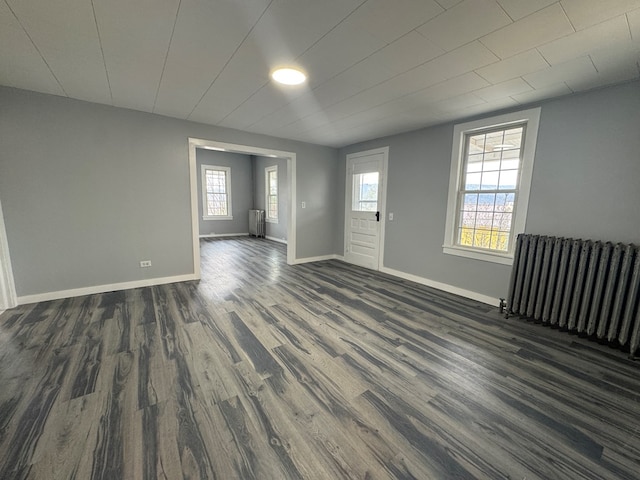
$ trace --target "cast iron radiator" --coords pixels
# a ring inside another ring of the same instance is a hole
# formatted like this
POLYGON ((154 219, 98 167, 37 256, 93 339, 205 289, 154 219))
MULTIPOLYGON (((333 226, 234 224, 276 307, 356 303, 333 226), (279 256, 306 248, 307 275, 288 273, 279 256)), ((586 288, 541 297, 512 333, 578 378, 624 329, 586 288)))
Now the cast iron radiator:
POLYGON ((249 234, 258 237, 265 237, 265 210, 249 210, 249 234))
POLYGON ((516 247, 507 300, 506 315, 514 314, 603 341, 607 341, 629 350, 629 354, 633 358, 640 344, 640 250, 635 245, 556 237, 521 234, 517 238, 516 247))

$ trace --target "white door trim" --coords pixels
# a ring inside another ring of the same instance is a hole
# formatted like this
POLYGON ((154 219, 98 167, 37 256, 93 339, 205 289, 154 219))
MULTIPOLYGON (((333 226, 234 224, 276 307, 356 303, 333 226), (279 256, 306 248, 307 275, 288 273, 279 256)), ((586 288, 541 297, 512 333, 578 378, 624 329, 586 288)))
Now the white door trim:
POLYGON ((17 306, 18 303, 9 251, 8 243, 1 203, 0 204, 0 313, 5 310, 17 306))
POLYGON ((251 155, 268 156, 287 159, 287 170, 289 189, 288 221, 287 232, 287 264, 292 265, 296 263, 296 153, 269 149, 254 146, 234 144, 190 137, 188 140, 189 144, 189 169, 191 200, 191 211, 194 273, 196 279, 201 279, 200 264, 200 254, 198 208, 198 192, 196 148, 209 148, 215 150, 251 155))
POLYGON ((379 243, 378 266, 379 271, 384 268, 384 252, 385 236, 386 214, 387 190, 388 162, 389 146, 378 148, 346 155, 345 168, 345 205, 344 232, 343 255, 346 255, 346 251, 348 242, 348 229, 349 213, 351 206, 351 199, 349 196, 349 183, 350 181, 348 168, 349 160, 376 154, 383 154, 383 170, 381 173, 381 179, 380 186, 381 190, 380 221, 379 243))

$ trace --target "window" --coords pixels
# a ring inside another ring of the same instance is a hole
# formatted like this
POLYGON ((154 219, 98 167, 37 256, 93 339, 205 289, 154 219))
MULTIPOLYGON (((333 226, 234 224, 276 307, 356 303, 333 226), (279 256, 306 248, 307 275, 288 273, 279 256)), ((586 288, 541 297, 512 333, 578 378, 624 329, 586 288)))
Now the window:
POLYGON ((379 172, 366 172, 368 173, 353 174, 353 180, 352 211, 367 211, 374 212, 378 210, 377 204, 378 194, 379 172))
POLYGON ((207 165, 203 165, 201 170, 202 176, 203 208, 203 219, 208 220, 232 219, 231 196, 231 189, 230 168, 207 165))
POLYGON ((278 185, 277 166, 273 166, 265 168, 265 189, 266 221, 272 223, 278 223, 278 185))
POLYGON ((443 251, 446 253, 511 265, 513 259, 515 235, 524 231, 540 112, 539 108, 456 125, 454 129, 446 229, 443 251))

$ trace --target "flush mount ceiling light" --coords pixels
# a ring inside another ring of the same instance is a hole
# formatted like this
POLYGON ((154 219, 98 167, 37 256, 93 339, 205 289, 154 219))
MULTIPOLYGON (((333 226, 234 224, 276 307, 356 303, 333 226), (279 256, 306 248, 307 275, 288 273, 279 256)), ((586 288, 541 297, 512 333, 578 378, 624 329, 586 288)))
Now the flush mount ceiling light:
POLYGON ((306 79, 306 75, 302 71, 292 68, 280 68, 275 70, 271 74, 272 79, 279 83, 286 85, 298 85, 303 83, 306 79))

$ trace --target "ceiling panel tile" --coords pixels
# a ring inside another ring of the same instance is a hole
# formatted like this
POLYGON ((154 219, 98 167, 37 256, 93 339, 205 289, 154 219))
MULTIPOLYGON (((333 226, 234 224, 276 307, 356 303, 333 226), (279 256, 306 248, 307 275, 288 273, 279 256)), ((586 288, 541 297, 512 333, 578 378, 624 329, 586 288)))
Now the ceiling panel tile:
POLYGON ((561 38, 539 47, 538 50, 551 65, 557 64, 581 56, 598 49, 604 44, 613 45, 621 44, 630 39, 630 34, 625 14, 561 38))
POLYGON ((414 129, 423 128, 433 125, 444 123, 447 115, 434 110, 432 106, 426 106, 417 108, 409 112, 406 112, 401 115, 406 121, 414 124, 414 129))
POLYGON ((470 93, 487 86, 488 82, 473 72, 470 72, 448 80, 436 85, 427 88, 403 98, 409 106, 421 106, 441 101, 461 95, 466 93, 470 93))
POLYGON ((640 8, 640 0, 561 0, 561 4, 574 27, 578 30, 588 27, 622 14, 635 8, 640 8))
POLYGON ((236 109, 240 104, 269 82, 266 76, 246 75, 233 75, 224 71, 217 79, 213 87, 209 90, 189 116, 189 120, 199 121, 216 125, 236 109))
POLYGON ((548 64, 536 49, 534 49, 515 55, 505 60, 500 61, 476 70, 477 73, 492 83, 498 83, 546 68, 549 66, 548 64))
POLYGON ((604 47, 594 51, 590 55, 595 67, 599 73, 613 72, 618 71, 627 71, 631 73, 634 71, 638 75, 640 67, 640 41, 629 41, 622 44, 604 47))
POLYGON ((207 91, 188 118, 194 120, 204 121, 204 119, 216 124, 234 111, 237 107, 262 88, 269 83, 268 68, 261 53, 260 47, 252 39, 244 42, 207 91))
POLYGON ((465 110, 474 106, 486 104, 484 100, 472 93, 467 93, 442 101, 438 102, 433 105, 434 109, 441 112, 456 112, 460 110, 465 110))
POLYGON ((332 115, 345 116, 367 110, 387 102, 402 95, 397 91, 394 79, 390 81, 361 92, 346 99, 330 107, 327 111, 332 115))
POLYGON ((318 42, 298 59, 298 63, 304 67, 309 75, 309 84, 313 87, 326 81, 377 51, 386 46, 384 42, 366 32, 353 29, 348 23, 343 22, 318 42))
POLYGON ((557 2, 557 0, 497 0, 507 13, 513 20, 517 20, 531 14, 557 2))
POLYGON ((357 84, 347 80, 342 81, 336 78, 335 78, 314 89, 313 92, 314 98, 319 108, 324 109, 329 107, 361 91, 362 90, 357 84))
POLYGON ((505 97, 489 102, 470 106, 456 111, 455 118, 459 118, 462 119, 473 116, 492 113, 503 109, 515 107, 519 105, 517 101, 509 97, 505 97))
POLYGON ((638 78, 638 70, 631 68, 620 68, 620 67, 613 70, 591 73, 591 74, 573 78, 566 81, 568 85, 574 92, 583 91, 619 83, 638 78))
POLYGON ((349 27, 360 31, 364 31, 388 44, 416 28, 443 11, 442 7, 433 0, 369 0, 348 19, 349 27))
POLYGON ((347 116, 337 120, 327 122, 327 124, 340 130, 353 128, 362 126, 372 123, 370 122, 380 121, 391 122, 395 120, 406 108, 392 104, 384 104, 371 109, 362 111, 356 114, 347 116))
MULTIPOLYGON (((479 88, 487 85, 486 81, 474 73, 467 73, 412 94, 397 98, 376 106, 360 113, 360 117, 383 115, 396 115, 411 112, 417 109, 435 108, 434 104, 445 101, 450 98, 454 98, 466 93, 469 93, 479 88)), ((351 114, 348 118, 352 118, 351 114)))
POLYGON ((482 38, 481 42, 499 57, 504 59, 574 32, 574 30, 559 4, 554 4, 529 16, 525 17, 482 38))
POLYGON ((444 50, 435 45, 426 38, 415 31, 413 31, 402 37, 373 54, 370 58, 379 65, 383 66, 394 74, 399 74, 407 71, 445 53, 444 50))
POLYGON ((156 113, 183 118, 187 117, 263 12, 270 0, 252 1, 222 0, 214 3, 207 0, 182 0, 155 107, 156 113))
POLYGON ((439 82, 483 67, 495 62, 499 59, 479 42, 473 42, 434 59, 415 69, 410 72, 415 78, 417 82, 421 82, 423 88, 439 82))
POLYGON ((335 27, 357 9, 363 0, 324 0, 320 3, 316 0, 274 0, 251 33, 264 48, 265 57, 269 63, 278 59, 269 58, 273 51, 286 51, 288 55, 287 61, 291 61, 300 55, 330 30, 335 27))
POLYGON ((321 110, 321 108, 311 90, 307 88, 303 94, 299 95, 280 109, 268 115, 257 120, 252 126, 272 125, 279 128, 291 124, 308 115, 312 114, 321 110))
POLYGON ((578 79, 583 76, 591 75, 597 72, 590 58, 585 56, 560 64, 549 67, 546 69, 527 75, 523 77, 530 85, 536 89, 542 88, 559 83, 571 81, 578 79))
MULTIPOLYGON (((353 111, 360 111, 364 108, 371 108, 402 97, 421 91, 426 95, 425 89, 449 79, 455 79, 450 88, 454 89, 465 78, 474 79, 475 83, 469 87, 469 91, 487 85, 486 81, 473 74, 467 77, 461 76, 474 68, 474 65, 485 65, 496 60, 495 56, 479 44, 473 43, 441 56, 421 66, 357 94, 331 107, 332 111, 348 112, 353 111)), ((439 85, 437 89, 444 88, 439 85)))
POLYGON ((255 123, 258 119, 263 118, 275 112, 287 104, 292 95, 295 95, 295 91, 299 92, 303 86, 297 86, 292 89, 284 86, 280 87, 269 82, 234 110, 221 121, 218 125, 240 129, 246 129, 251 125, 255 123))
POLYGON ((29 38, 4 2, 0 2, 0 85, 9 86, 57 95, 65 95, 60 86, 29 38))
POLYGON ((515 95, 511 97, 522 105, 551 98, 571 94, 572 90, 563 82, 547 86, 546 87, 515 95))
POLYGON ((416 30, 442 49, 449 51, 494 31, 513 22, 495 0, 466 0, 426 23, 416 30))
POLYGON ((91 3, 83 0, 52 0, 45 2, 37 0, 7 0, 9 4, 32 39, 66 92, 71 97, 98 103, 111 104, 111 99, 107 78, 91 3))
MULTIPOLYGON (((302 118, 295 122, 295 124, 300 123, 307 125, 313 125, 315 128, 322 125, 329 124, 334 124, 343 119, 350 116, 356 114, 352 112, 349 114, 342 114, 335 112, 333 112, 329 109, 326 110, 320 110, 313 114, 302 118)), ((290 126, 285 127, 289 128, 290 126)))
POLYGON ((633 40, 640 42, 640 8, 628 13, 627 16, 631 34, 633 40))
POLYGON ((503 98, 533 90, 533 88, 526 82, 520 78, 516 78, 501 83, 480 89, 474 92, 478 96, 487 102, 492 102, 497 101, 503 98))
POLYGON ((146 111, 152 111, 166 56, 177 11, 179 0, 141 0, 133 2, 126 0, 113 0, 109 2, 95 2, 95 9, 114 105, 146 111))
POLYGON ((444 9, 448 9, 453 7, 461 2, 463 0, 436 0, 438 4, 444 8, 444 9))
POLYGON ((361 141, 416 129, 421 127, 425 124, 423 120, 405 116, 404 114, 391 114, 381 111, 376 114, 358 116, 357 118, 349 118, 331 125, 327 125, 321 129, 326 132, 330 132, 336 140, 337 146, 343 146, 346 138, 350 144, 352 137, 356 142, 361 141))
POLYGON ((568 85, 575 91, 580 91, 588 89, 622 82, 640 77, 640 41, 629 41, 625 43, 614 46, 608 46, 592 52, 590 56, 597 70, 597 74, 569 82, 568 85))
POLYGON ((313 93, 316 100, 323 108, 333 105, 362 91, 384 82, 392 77, 393 73, 387 69, 385 65, 376 61, 374 57, 369 57, 314 89, 313 93))

